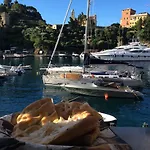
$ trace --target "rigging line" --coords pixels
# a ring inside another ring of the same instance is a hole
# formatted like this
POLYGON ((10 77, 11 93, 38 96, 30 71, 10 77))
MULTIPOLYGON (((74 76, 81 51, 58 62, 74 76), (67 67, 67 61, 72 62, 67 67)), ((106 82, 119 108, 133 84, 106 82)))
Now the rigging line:
POLYGON ((90 15, 93 16, 95 12, 94 13, 95 7, 95 1, 93 0, 91 0, 90 4, 91 6, 90 15))
POLYGON ((52 54, 48 65, 48 68, 50 68, 52 60, 54 56, 55 52, 57 48, 57 46, 59 42, 61 36, 65 23, 67 19, 68 14, 72 3, 72 0, 70 0, 67 10, 63 23, 59 34, 57 40, 52 54))
POLYGON ((87 48, 87 38, 88 28, 89 18, 90 4, 90 0, 88 0, 87 3, 87 11, 86 15, 87 19, 86 17, 86 22, 85 35, 85 39, 84 48, 84 52, 86 52, 87 48))
MULTIPOLYGON (((85 32, 85 36, 84 49, 84 55, 87 51, 87 47, 88 48, 87 44, 87 40, 89 39, 87 39, 88 37, 87 33, 88 35, 88 30, 89 18, 90 8, 90 4, 91 0, 87 0, 87 6, 86 19, 86 23, 85 32)), ((85 73, 85 66, 83 63, 83 73, 85 73)))

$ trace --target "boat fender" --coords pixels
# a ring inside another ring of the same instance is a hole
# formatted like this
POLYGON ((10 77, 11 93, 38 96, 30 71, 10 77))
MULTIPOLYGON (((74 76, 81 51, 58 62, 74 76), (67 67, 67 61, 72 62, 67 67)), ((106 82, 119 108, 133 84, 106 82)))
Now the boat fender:
POLYGON ((95 77, 92 73, 92 78, 96 78, 95 77))
POLYGON ((105 100, 108 100, 108 93, 105 93, 104 96, 105 100))

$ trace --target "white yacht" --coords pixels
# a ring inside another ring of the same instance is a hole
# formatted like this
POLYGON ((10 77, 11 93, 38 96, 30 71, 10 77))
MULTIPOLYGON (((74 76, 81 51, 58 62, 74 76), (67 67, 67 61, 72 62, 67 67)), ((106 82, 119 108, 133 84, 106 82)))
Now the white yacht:
POLYGON ((117 47, 113 49, 97 52, 91 53, 95 58, 104 60, 108 60, 125 61, 145 61, 150 60, 150 48, 149 48, 145 45, 143 45, 138 42, 136 42, 132 43, 134 42, 130 43, 129 45, 125 45, 117 47))
POLYGON ((68 55, 64 52, 61 52, 57 54, 59 55, 57 56, 62 57, 66 57, 68 55))
POLYGON ((74 53, 73 51, 72 56, 73 57, 79 57, 79 54, 78 53, 74 53))

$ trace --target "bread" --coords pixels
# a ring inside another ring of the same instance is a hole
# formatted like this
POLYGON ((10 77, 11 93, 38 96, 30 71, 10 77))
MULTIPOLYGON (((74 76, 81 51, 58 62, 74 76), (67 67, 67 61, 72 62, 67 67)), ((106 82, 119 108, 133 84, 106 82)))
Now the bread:
POLYGON ((87 103, 75 102, 69 102, 71 103, 67 102, 61 102, 57 104, 56 103, 55 108, 59 117, 61 117, 67 120, 69 116, 70 116, 74 115, 78 113, 83 113, 81 112, 86 111, 88 112, 92 115, 98 117, 99 119, 103 119, 101 115, 95 110, 87 103))
POLYGON ((41 124, 42 126, 49 122, 52 122, 58 118, 58 115, 56 111, 54 111, 51 115, 47 116, 44 116, 41 120, 41 124))
MULTIPOLYGON (((22 136, 24 133, 24 131, 33 125, 43 125, 47 122, 46 119, 47 118, 49 118, 49 120, 53 120, 57 118, 57 116, 56 114, 54 118, 54 114, 55 110, 55 105, 53 104, 53 100, 49 98, 43 98, 43 99, 36 101, 32 103, 25 108, 23 110, 18 116, 16 114, 13 118, 13 121, 15 125, 14 129, 13 130, 13 135, 14 137, 18 136, 22 136)), ((31 131, 33 130, 28 130, 31 131)))
POLYGON ((56 103, 55 108, 58 115, 58 118, 62 117, 63 118, 67 120, 71 113, 71 109, 69 103, 70 102, 61 102, 57 104, 56 103))
POLYGON ((69 120, 65 120, 55 123, 49 123, 42 127, 37 131, 30 134, 29 132, 28 137, 19 137, 19 140, 34 142, 36 142, 42 144, 58 144, 56 145, 62 144, 66 144, 73 140, 74 139, 92 131, 98 126, 98 120, 96 117, 92 116, 88 113, 87 112, 83 112, 83 114, 76 114, 77 115, 72 118, 69 118, 69 120), (76 116, 78 115, 78 117, 76 116), (86 125, 86 129, 85 127, 86 125))
POLYGON ((12 114, 11 121, 10 122, 14 125, 18 124, 17 123, 17 118, 20 114, 20 112, 15 112, 17 113, 12 114))
MULTIPOLYGON (((100 144, 102 145, 91 147, 89 147, 88 150, 112 150, 112 148, 111 146, 110 148, 111 144, 100 144)), ((117 149, 115 148, 113 147, 113 149, 117 149)))
POLYGON ((55 110, 55 105, 53 104, 53 100, 49 98, 45 98, 40 100, 39 100, 35 102, 34 102, 26 107, 17 118, 17 123, 18 123, 20 119, 21 119, 23 114, 29 114, 34 117, 37 116, 41 115, 39 116, 51 115, 55 110))
POLYGON ((48 98, 45 98, 34 102, 25 108, 20 114, 15 116, 13 121, 15 125, 13 131, 12 136, 22 141, 27 141, 32 143, 45 144, 60 144, 62 145, 71 143, 78 144, 91 145, 95 139, 96 139, 99 134, 100 130, 99 129, 99 120, 102 119, 101 115, 95 110, 87 103, 73 102, 61 102, 57 104, 54 105, 52 99, 48 98), (80 143, 78 139, 81 139, 82 143, 80 143), (15 120, 16 117, 16 122, 15 120))
POLYGON ((71 141, 68 141, 70 142, 65 144, 69 145, 82 146, 91 146, 95 140, 99 137, 100 133, 100 130, 98 125, 95 129, 90 132, 83 135, 79 137, 78 137, 75 139, 71 141))
POLYGON ((64 144, 69 143, 69 141, 76 139, 76 138, 81 136, 93 130, 97 127, 97 121, 98 121, 96 117, 92 116, 87 116, 86 118, 77 120, 78 121, 71 121, 67 123, 68 124, 64 126, 60 128, 59 127, 57 134, 56 132, 54 133, 52 132, 51 136, 50 134, 50 139, 45 139, 45 137, 42 141, 42 144, 64 144))

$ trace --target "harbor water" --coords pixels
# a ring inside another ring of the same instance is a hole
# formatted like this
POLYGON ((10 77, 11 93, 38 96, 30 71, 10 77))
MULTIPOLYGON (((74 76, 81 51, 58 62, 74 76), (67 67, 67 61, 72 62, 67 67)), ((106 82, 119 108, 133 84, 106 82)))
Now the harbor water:
MULTIPOLYGON (((32 70, 29 70, 20 76, 14 76, 10 77, 5 81, 0 81, 0 116, 20 111, 29 104, 35 101, 44 97, 49 97, 53 98, 54 102, 56 103, 62 100, 67 100, 72 99, 78 97, 78 95, 69 94, 69 93, 65 91, 60 88, 52 88, 44 86, 42 80, 42 71, 40 71, 40 67, 46 67, 49 61, 49 57, 43 57, 35 56, 37 57, 16 58, 12 58, 0 59, 0 64, 11 65, 20 65, 18 64, 29 65, 29 63, 32 67, 32 70)), ((150 126, 150 62, 143 62, 141 63, 136 63, 136 65, 144 66, 144 73, 143 77, 144 87, 141 91, 144 95, 143 100, 139 101, 124 99, 120 99, 116 98, 116 99, 109 98, 106 101, 104 98, 94 97, 80 96, 80 99, 83 99, 83 101, 87 101, 91 106, 97 110, 105 113, 110 114, 116 117, 118 121, 118 126, 128 126, 141 127, 144 122, 148 123, 150 126)), ((60 65, 64 64, 65 65, 81 65, 82 61, 78 58, 74 58, 70 57, 61 58, 55 57, 52 64, 60 65)), ((122 65, 117 65, 120 66, 122 65)))

